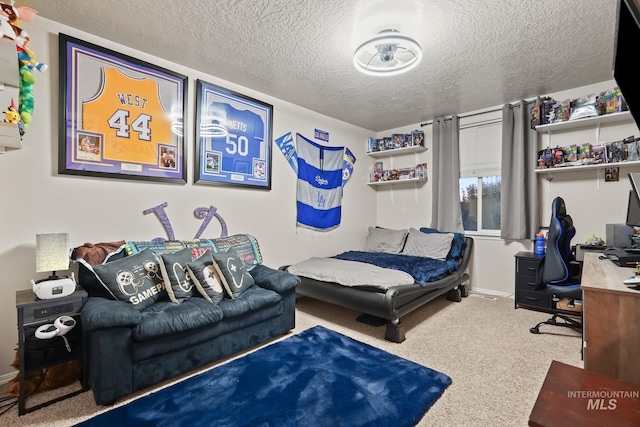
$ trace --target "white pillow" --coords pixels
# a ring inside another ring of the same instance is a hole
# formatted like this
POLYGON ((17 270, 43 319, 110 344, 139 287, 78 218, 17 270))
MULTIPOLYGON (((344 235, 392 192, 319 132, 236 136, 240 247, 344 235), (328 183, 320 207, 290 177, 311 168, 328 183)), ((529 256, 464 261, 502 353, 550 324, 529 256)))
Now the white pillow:
POLYGON ((393 230, 381 228, 369 227, 369 232, 365 244, 364 251, 371 252, 380 252, 396 254, 401 252, 404 246, 406 238, 408 234, 407 230, 393 230))
POLYGON ((424 233, 414 228, 410 228, 406 243, 402 253, 408 255, 427 257, 442 260, 446 260, 447 254, 449 253, 454 236, 454 233, 424 233))

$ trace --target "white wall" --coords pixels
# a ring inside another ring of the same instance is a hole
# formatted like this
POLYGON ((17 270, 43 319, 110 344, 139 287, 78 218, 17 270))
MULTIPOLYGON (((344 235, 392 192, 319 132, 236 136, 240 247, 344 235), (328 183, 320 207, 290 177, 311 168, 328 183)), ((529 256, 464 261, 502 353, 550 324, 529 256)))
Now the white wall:
MULTIPOLYGON (((193 214, 195 208, 214 205, 225 220, 230 234, 251 233, 259 240, 265 264, 275 267, 299 261, 310 256, 332 255, 364 243, 368 225, 375 224, 375 191, 367 186, 368 174, 365 142, 371 132, 216 78, 104 40, 36 16, 34 21, 23 25, 33 39, 30 46, 36 53, 39 61, 49 65, 49 70, 43 74, 37 73, 38 81, 35 85, 35 110, 32 124, 23 141, 23 149, 0 154, 0 316, 0 323, 7 326, 0 331, 0 375, 15 373, 11 367, 17 342, 15 291, 30 288, 29 281, 47 276, 35 273, 35 234, 68 231, 72 247, 88 242, 106 242, 120 240, 145 240, 157 237, 167 237, 161 224, 154 215, 143 215, 145 209, 168 202, 167 213, 178 239, 192 239, 202 223, 193 214), (193 165, 188 166, 188 184, 183 185, 89 178, 57 174, 58 120, 58 32, 65 33, 189 76, 187 128, 185 132, 189 163, 192 163, 194 140, 195 79, 202 79, 274 105, 273 138, 288 132, 298 132, 312 139, 315 127, 330 132, 330 145, 347 145, 357 158, 353 176, 344 189, 342 225, 327 238, 311 238, 295 232, 295 175, 274 143, 272 155, 272 191, 265 191, 226 187, 192 185, 193 165)), ((219 237, 221 229, 213 220, 202 237, 219 237)))
MULTIPOLYGON (((630 185, 627 178, 627 172, 640 170, 640 166, 620 168, 620 182, 604 182, 603 175, 599 181, 596 170, 585 170, 566 173, 554 174, 551 181, 546 180, 546 174, 538 174, 541 226, 549 226, 552 199, 562 196, 576 228, 576 235, 571 243, 581 243, 594 234, 605 239, 605 223, 624 223, 630 185)), ((469 271, 471 276, 471 290, 510 296, 514 293, 515 254, 520 251, 533 251, 532 241, 504 241, 498 238, 474 236, 474 252, 469 271)), ((432 190, 430 181, 424 185, 415 187, 409 184, 391 187, 377 187, 377 215, 378 225, 390 228, 403 228, 427 226, 431 223, 431 204, 432 190)), ((544 134, 539 135, 539 149, 545 148, 549 143, 552 147, 597 142, 595 128, 552 134, 550 139, 544 134)), ((633 122, 602 125, 600 129, 600 141, 607 142, 619 140, 631 135, 638 136, 639 131, 633 122)), ((432 163, 432 125, 424 126, 427 151, 415 157, 408 155, 393 159, 395 166, 412 166, 420 162, 432 163)), ((546 94, 559 101, 605 90, 616 86, 613 80, 577 88, 568 91, 546 94)), ((461 124, 500 117, 500 111, 461 119, 461 124)), ((376 137, 388 136, 393 133, 402 133, 421 127, 415 125, 379 132, 376 137)), ((480 111, 458 113, 462 116, 481 112, 480 111)), ((481 111, 491 111, 502 106, 494 106, 481 111)), ((369 158, 370 170, 375 159, 369 158)))

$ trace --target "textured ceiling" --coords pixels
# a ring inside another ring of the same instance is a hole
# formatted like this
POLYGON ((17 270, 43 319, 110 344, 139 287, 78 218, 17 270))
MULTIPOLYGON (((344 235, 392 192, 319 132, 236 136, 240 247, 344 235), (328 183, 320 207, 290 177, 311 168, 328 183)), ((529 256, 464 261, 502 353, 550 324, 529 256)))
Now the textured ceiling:
POLYGON ((443 0, 436 1, 399 0, 197 0, 179 1, 157 0, 17 0, 15 4, 34 7, 41 16, 153 55, 374 131, 386 130, 429 120, 444 115, 467 112, 611 79, 617 0, 560 1, 556 0, 443 0), (352 55, 358 45, 384 29, 396 29, 416 39, 423 46, 424 58, 418 67, 406 74, 388 77, 372 77, 361 74, 352 66, 352 55))

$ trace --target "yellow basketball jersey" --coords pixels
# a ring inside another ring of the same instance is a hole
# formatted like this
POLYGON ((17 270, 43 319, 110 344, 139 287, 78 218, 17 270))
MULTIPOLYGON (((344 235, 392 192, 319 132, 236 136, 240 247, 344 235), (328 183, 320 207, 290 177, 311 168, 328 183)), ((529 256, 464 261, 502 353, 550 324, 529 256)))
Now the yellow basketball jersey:
POLYGON ((96 96, 83 102, 82 111, 82 129, 104 134, 104 159, 108 160, 148 164, 159 164, 159 155, 158 144, 175 145, 171 128, 171 122, 168 112, 164 109, 160 100, 158 84, 150 79, 137 79, 125 75, 115 68, 102 68, 102 86, 96 96))

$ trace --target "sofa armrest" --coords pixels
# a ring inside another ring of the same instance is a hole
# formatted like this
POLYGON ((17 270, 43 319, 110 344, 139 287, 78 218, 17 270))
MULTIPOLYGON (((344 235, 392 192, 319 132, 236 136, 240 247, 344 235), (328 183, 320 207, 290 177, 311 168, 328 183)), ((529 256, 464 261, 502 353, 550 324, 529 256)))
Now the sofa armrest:
POLYGON ((132 304, 122 301, 109 300, 104 298, 96 297, 92 297, 87 300, 82 309, 81 316, 83 330, 88 331, 94 331, 99 329, 115 327, 132 327, 138 324, 141 320, 141 313, 132 304))
POLYGON ((260 287, 274 291, 280 294, 295 288, 300 282, 300 278, 297 276, 285 271, 280 270, 276 270, 261 264, 259 264, 249 271, 256 283, 260 287))

